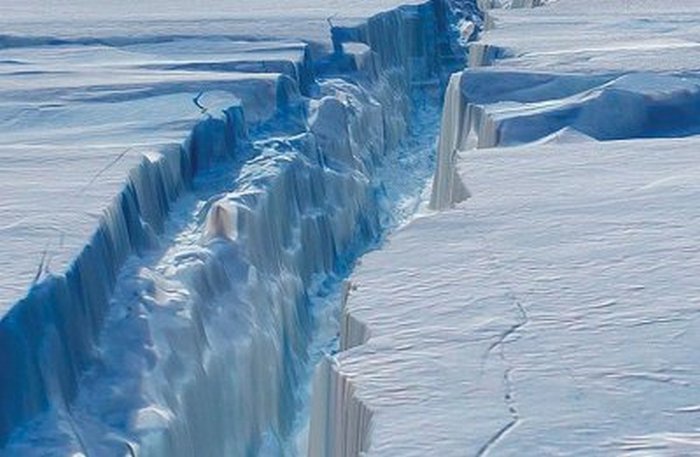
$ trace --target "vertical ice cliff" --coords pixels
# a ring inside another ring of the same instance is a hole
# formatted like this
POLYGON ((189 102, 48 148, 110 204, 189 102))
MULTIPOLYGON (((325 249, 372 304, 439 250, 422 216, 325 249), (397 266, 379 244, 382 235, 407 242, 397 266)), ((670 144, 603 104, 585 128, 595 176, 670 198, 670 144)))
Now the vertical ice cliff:
MULTIPOLYGON (((329 356, 324 358, 316 368, 313 381, 313 393, 312 397, 308 452, 308 457, 347 456, 358 456, 369 449, 371 436, 372 412, 356 397, 354 385, 335 366, 335 359, 329 356)), ((345 351, 364 343, 369 336, 368 328, 361 322, 355 319, 344 311, 352 286, 346 282, 341 299, 342 312, 340 334, 340 350, 345 351)))
POLYGON ((204 170, 209 164, 232 154, 239 148, 245 134, 243 116, 240 107, 231 107, 223 116, 212 118, 197 126, 182 147, 174 147, 146 156, 138 167, 132 171, 124 188, 100 219, 98 227, 89 243, 78 256, 68 271, 61 275, 52 276, 35 286, 0 322, 0 396, 3 400, 0 412, 0 443, 5 442, 15 428, 45 410, 69 404, 76 396, 79 380, 85 369, 94 359, 101 329, 110 306, 110 297, 116 284, 120 269, 131 255, 143 253, 154 246, 173 202, 190 186, 195 174, 204 170))
POLYGON ((443 209, 468 198, 469 192, 459 176, 455 167, 455 156, 459 150, 464 148, 466 141, 465 136, 468 132, 468 128, 465 124, 465 117, 467 113, 467 107, 463 100, 461 85, 462 73, 452 75, 446 91, 438 148, 437 163, 431 196, 430 205, 431 209, 443 209))
POLYGON ((317 368, 314 379, 314 389, 312 409, 312 426, 310 431, 308 455, 312 457, 319 456, 360 456, 369 449, 370 444, 372 420, 372 412, 356 396, 353 384, 339 371, 333 368, 333 358, 325 358, 317 368))
MULTIPOLYGON (((0 322, 0 399, 0 442, 11 455, 246 455, 281 454, 293 428, 315 323, 311 296, 326 282, 344 273, 357 257, 376 242, 385 227, 384 190, 377 169, 388 166, 386 155, 400 144, 412 119, 411 95, 417 87, 440 86, 445 68, 458 60, 452 27, 455 14, 476 14, 467 1, 459 10, 443 0, 434 0, 381 13, 357 27, 333 27, 334 53, 314 62, 320 77, 312 83, 308 71, 278 76, 265 114, 236 106, 200 122, 183 145, 146 156, 101 220, 94 236, 66 273, 41 282, 0 322)), ((311 437, 336 436, 344 422, 316 423, 311 437)), ((351 399, 353 394, 328 372, 327 394, 351 399)), ((371 416, 358 405, 357 428, 366 436, 371 416)), ((366 444, 348 436, 347 455, 356 455, 366 444)), ((312 438, 311 450, 319 449, 320 438, 312 438)))
MULTIPOLYGON (((430 201, 430 209, 442 210, 467 199, 469 195, 466 185, 462 181, 455 167, 455 157, 458 151, 473 148, 486 148, 496 146, 500 142, 498 127, 492 116, 488 115, 483 106, 470 100, 465 94, 470 92, 471 79, 460 72, 452 75, 445 95, 438 148, 437 167, 435 173, 430 201)), ((469 67, 474 68, 490 65, 493 60, 503 57, 505 50, 478 42, 468 42, 469 51, 468 56, 469 67)), ((534 8, 545 3, 540 0, 515 0, 510 2, 492 1, 479 2, 479 7, 483 10, 495 8, 534 8)), ((487 26, 489 21, 487 14, 483 26, 487 26)), ((483 85, 487 86, 490 82, 486 81, 483 85)))

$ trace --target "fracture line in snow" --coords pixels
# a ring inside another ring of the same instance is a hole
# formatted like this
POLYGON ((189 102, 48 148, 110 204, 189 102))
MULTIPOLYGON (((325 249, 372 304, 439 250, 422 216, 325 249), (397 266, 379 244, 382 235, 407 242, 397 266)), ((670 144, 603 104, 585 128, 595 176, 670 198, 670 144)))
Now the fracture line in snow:
POLYGON ((200 100, 204 93, 205 92, 200 91, 192 100, 195 105, 200 111, 203 114, 207 112, 207 108, 201 104, 200 100))
POLYGON ((512 420, 504 426, 481 447, 477 453, 477 457, 481 457, 486 455, 490 452, 491 448, 495 445, 512 429, 517 425, 519 419, 512 420))
MULTIPOLYGON (((519 424, 520 420, 520 415, 514 395, 513 382, 511 375, 512 367, 508 367, 504 372, 503 378, 504 390, 504 402, 511 416, 510 421, 502 427, 484 443, 477 453, 477 457, 487 456, 492 448, 498 444, 507 434, 519 424)), ((507 361, 502 344, 500 353, 502 360, 507 361)))
POLYGON ((505 350, 508 338, 515 334, 529 322, 529 318, 524 306, 514 295, 512 299, 519 316, 519 320, 500 335, 496 342, 491 344, 482 357, 481 374, 483 374, 485 364, 490 354, 497 348, 499 348, 499 355, 502 361, 508 365, 503 374, 504 396, 504 403, 511 417, 510 421, 502 427, 484 443, 477 453, 477 457, 488 455, 492 448, 496 445, 514 428, 520 423, 520 415, 514 393, 514 386, 512 375, 513 367, 509 365, 508 358, 506 357, 505 350))
POLYGON ((514 324, 502 333, 496 341, 491 344, 482 356, 480 374, 483 376, 486 363, 491 353, 497 348, 502 347, 508 338, 529 322, 528 316, 523 306, 517 298, 513 297, 514 304, 517 309, 520 318, 519 321, 514 324))
POLYGON ((127 153, 133 149, 133 147, 128 147, 121 152, 112 160, 95 174, 86 185, 81 188, 79 192, 81 195, 89 187, 102 175, 112 167, 118 163, 121 159, 125 157, 127 153))

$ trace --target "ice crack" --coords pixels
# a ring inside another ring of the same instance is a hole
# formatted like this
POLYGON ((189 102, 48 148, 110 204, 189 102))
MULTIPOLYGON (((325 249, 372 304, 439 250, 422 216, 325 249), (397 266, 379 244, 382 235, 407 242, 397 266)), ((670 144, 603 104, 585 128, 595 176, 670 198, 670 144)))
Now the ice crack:
POLYGON ((518 321, 503 332, 495 342, 491 344, 482 357, 482 374, 483 376, 484 366, 491 353, 498 348, 500 358, 506 365, 503 375, 504 399, 504 403, 511 417, 511 419, 486 441, 479 449, 476 455, 480 457, 488 455, 492 448, 498 444, 508 433, 518 425, 521 419, 516 399, 514 393, 514 385, 512 375, 513 368, 508 359, 505 352, 505 348, 509 338, 517 332, 529 322, 529 318, 527 312, 521 302, 515 297, 513 297, 513 302, 518 314, 518 321))

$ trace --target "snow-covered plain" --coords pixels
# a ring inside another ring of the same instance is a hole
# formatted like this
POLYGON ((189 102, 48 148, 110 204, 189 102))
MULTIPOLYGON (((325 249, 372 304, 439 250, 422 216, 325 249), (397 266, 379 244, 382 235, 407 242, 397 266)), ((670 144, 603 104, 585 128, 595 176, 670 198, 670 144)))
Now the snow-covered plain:
POLYGON ((322 297, 331 292, 358 255, 374 245, 395 217, 408 213, 432 162, 410 154, 430 155, 410 130, 426 123, 414 117, 444 87, 444 70, 463 58, 457 42, 456 14, 474 14, 469 2, 453 11, 442 0, 414 2, 374 0, 358 2, 285 2, 284 19, 276 2, 159 2, 73 2, 63 9, 50 2, 3 2, 0 9, 3 34, 0 38, 0 146, 1 244, 0 282, 0 444, 3 455, 292 455, 314 348, 322 297), (390 199, 406 201, 392 207, 390 199))
POLYGON ((339 353, 326 359, 316 374, 312 426, 313 455, 421 456, 508 455, 615 455, 672 456, 700 454, 700 359, 696 349, 700 332, 700 253, 696 242, 700 233, 698 140, 700 2, 561 0, 532 9, 487 11, 486 32, 471 47, 470 68, 453 76, 447 91, 432 195, 430 209, 391 237, 383 249, 366 255, 346 286, 339 353))

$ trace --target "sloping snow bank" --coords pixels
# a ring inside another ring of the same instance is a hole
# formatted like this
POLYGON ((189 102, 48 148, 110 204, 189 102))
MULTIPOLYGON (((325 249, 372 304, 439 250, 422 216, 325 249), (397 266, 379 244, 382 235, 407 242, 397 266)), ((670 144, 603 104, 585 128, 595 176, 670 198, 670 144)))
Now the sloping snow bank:
POLYGON ((273 120, 247 136, 244 108, 234 107, 197 125, 183 147, 147 157, 102 219, 97 233, 67 273, 42 282, 3 319, 0 330, 2 372, 0 382, 3 406, 0 418, 0 438, 9 441, 6 452, 27 455, 223 455, 278 454, 292 427, 309 341, 314 328, 309 296, 327 277, 340 273, 381 235, 383 189, 375 174, 388 151, 398 145, 410 121, 410 92, 415 83, 440 79, 442 62, 455 60, 447 37, 452 19, 447 4, 437 0, 381 13, 359 27, 333 29, 337 53, 318 65, 327 74, 334 72, 339 77, 320 80, 315 100, 301 99, 300 80, 280 76, 273 120), (343 45, 361 41, 367 48, 355 54, 341 53, 343 45))

